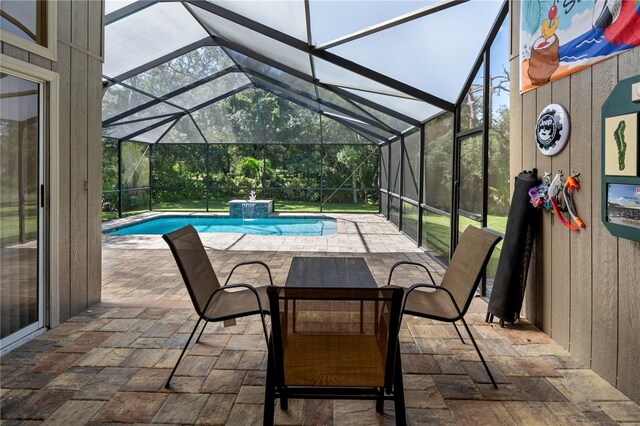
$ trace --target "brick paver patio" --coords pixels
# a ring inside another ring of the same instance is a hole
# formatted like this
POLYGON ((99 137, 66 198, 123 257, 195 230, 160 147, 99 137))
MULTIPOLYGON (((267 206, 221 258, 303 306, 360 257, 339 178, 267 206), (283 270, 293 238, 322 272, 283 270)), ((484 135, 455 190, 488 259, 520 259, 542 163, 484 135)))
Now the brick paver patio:
MULTIPOLYGON (((262 422, 266 360, 266 346, 258 318, 239 319, 234 327, 210 324, 199 344, 193 346, 179 368, 169 391, 162 387, 197 319, 170 252, 157 237, 105 237, 103 256, 103 302, 2 357, 0 375, 0 415, 3 425, 40 423, 66 425, 123 423, 255 425, 262 422)), ((525 323, 506 328, 484 323, 486 304, 477 298, 466 316, 500 387, 493 389, 471 345, 463 345, 457 337, 453 326, 405 316, 401 331, 402 355, 408 421, 412 424, 539 425, 640 423, 640 408, 531 325, 525 323)), ((340 220, 339 234, 333 237, 265 237, 213 234, 203 237, 218 276, 225 279, 234 264, 247 259, 263 260, 271 266, 276 284, 283 285, 292 257, 298 254, 325 256, 363 256, 379 285, 384 285, 390 266, 398 260, 417 260, 427 263, 439 278, 444 270, 382 218, 371 215, 336 215, 340 220)), ((276 407, 276 424, 366 425, 395 423, 392 403, 383 416, 376 414, 373 401, 313 401, 291 400, 287 413, 276 407)), ((265 283, 266 277, 257 266, 242 269, 234 282, 265 283)), ((397 275, 397 284, 403 285, 425 280, 420 271, 408 269, 397 275)))

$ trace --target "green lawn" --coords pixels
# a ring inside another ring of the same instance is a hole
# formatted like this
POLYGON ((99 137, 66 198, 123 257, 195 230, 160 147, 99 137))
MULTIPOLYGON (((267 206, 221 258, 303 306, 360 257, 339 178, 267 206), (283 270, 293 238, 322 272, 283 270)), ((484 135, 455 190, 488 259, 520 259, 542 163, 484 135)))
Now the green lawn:
MULTIPOLYGON (((426 222, 424 225, 424 231, 426 235, 426 241, 423 241, 427 248, 441 258, 447 258, 449 250, 450 230, 450 218, 430 212, 425 212, 426 222)), ((490 261, 487 268, 488 277, 494 277, 502 247, 501 241, 494 250, 490 261)), ((491 228, 503 232, 506 227, 507 216, 499 216, 489 215, 487 222, 491 228)), ((460 230, 463 231, 468 226, 479 226, 479 223, 464 217, 460 217, 460 230)))
MULTIPOLYGON (((3 245, 15 243, 19 241, 19 230, 20 220, 17 205, 0 207, 0 218, 1 222, 0 227, 0 241, 3 245)), ((37 233, 37 208, 36 204, 28 204, 24 207, 26 208, 24 221, 26 236, 27 239, 33 239, 37 233)))
MULTIPOLYGON (((174 202, 155 202, 153 208, 157 211, 205 211, 205 203, 199 200, 190 200, 192 201, 174 202)), ((369 213, 378 213, 378 206, 375 204, 362 204, 340 203, 326 203, 323 207, 323 212, 346 212, 369 213)), ((276 212, 320 212, 320 205, 317 203, 313 203, 298 201, 276 200, 274 208, 276 212)), ((228 204, 227 200, 215 199, 210 199, 209 204, 209 211, 228 211, 228 204)))
MULTIPOLYGON (((359 213, 377 213, 379 209, 377 204, 363 204, 341 203, 325 203, 322 208, 322 212, 331 212, 336 213, 340 212, 359 213)), ((320 212, 320 205, 317 203, 308 203, 296 201, 275 201, 275 210, 282 212, 320 212)))
MULTIPOLYGON (((201 200, 189 200, 178 202, 155 202, 153 205, 154 211, 173 211, 177 212, 192 211, 194 212, 205 211, 205 203, 201 200)), ((323 212, 327 212, 336 213, 340 212, 359 213, 378 213, 378 206, 374 204, 329 203, 328 203, 323 206, 323 212)), ((320 212, 320 205, 317 203, 311 203, 299 201, 288 201, 280 200, 275 202, 275 212, 320 212)), ((228 212, 228 204, 227 200, 215 199, 209 199, 209 211, 216 212, 228 212)), ((117 212, 102 212, 102 220, 104 221, 113 219, 117 217, 117 212)), ((140 213, 143 211, 127 212, 128 215, 140 213)))

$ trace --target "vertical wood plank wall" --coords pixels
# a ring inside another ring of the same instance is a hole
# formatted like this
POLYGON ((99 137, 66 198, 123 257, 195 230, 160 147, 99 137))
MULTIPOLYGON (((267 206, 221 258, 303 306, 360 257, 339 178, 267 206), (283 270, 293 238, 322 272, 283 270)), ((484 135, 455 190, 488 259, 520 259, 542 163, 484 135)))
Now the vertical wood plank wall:
POLYGON ((63 321, 100 301, 101 289, 101 166, 101 89, 103 29, 103 5, 101 1, 85 0, 57 1, 57 61, 52 61, 2 42, 2 53, 58 73, 60 77, 59 124, 60 169, 59 254, 59 320, 63 321))
POLYGON ((542 225, 528 285, 526 306, 534 306, 526 313, 530 320, 602 377, 634 400, 640 402, 640 276, 640 243, 612 237, 600 221, 601 106, 617 82, 640 73, 640 48, 636 48, 564 78, 519 96, 519 33, 520 1, 511 1, 511 175, 515 176, 520 170, 537 168, 541 175, 546 171, 580 172, 581 189, 574 194, 576 207, 587 228, 578 232, 571 232, 547 214, 543 216, 542 225), (568 144, 560 154, 549 158, 540 154, 535 146, 533 130, 538 114, 548 103, 558 103, 568 111, 572 124, 571 135, 568 144))

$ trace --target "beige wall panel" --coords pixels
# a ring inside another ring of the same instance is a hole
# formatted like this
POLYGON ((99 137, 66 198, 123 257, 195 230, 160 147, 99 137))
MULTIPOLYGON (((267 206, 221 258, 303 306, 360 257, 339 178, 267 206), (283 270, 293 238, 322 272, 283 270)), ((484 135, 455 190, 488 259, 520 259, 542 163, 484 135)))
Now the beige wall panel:
POLYGON ((70 141, 71 103, 71 49, 62 43, 58 43, 57 50, 58 61, 54 63, 54 70, 60 74, 59 129, 59 150, 60 154, 59 173, 59 192, 60 196, 59 227, 59 299, 60 305, 59 309, 61 322, 70 317, 70 214, 70 175, 71 163, 70 159, 71 153, 70 141))
MULTIPOLYGON (((551 308, 552 316, 552 338, 565 348, 569 348, 570 336, 570 268, 571 255, 569 237, 570 230, 562 225, 556 218, 552 226, 553 265, 552 276, 552 304, 551 308)), ((562 105, 566 110, 570 111, 570 78, 564 78, 552 84, 552 102, 562 105)), ((570 149, 566 147, 562 151, 551 158, 552 176, 561 168, 566 174, 570 169, 570 149)))
POLYGON ((617 289, 618 277, 617 264, 618 260, 617 238, 613 237, 603 225, 600 217, 601 205, 600 193, 601 189, 601 107, 604 102, 617 82, 617 57, 595 65, 592 69, 592 154, 592 214, 591 225, 593 242, 592 247, 592 349, 591 353, 592 369, 612 384, 616 385, 618 325, 618 298, 617 289))
POLYGON ((88 2, 82 1, 73 1, 71 5, 71 42, 77 46, 84 49, 88 49, 88 2))
MULTIPOLYGON (((521 3, 518 1, 514 2, 510 2, 510 20, 511 26, 510 51, 511 55, 519 55, 519 46, 520 24, 520 13, 521 3)), ((519 86, 517 91, 513 91, 510 93, 519 93, 519 86)), ((511 76, 513 78, 515 74, 512 73, 511 76)))
POLYGON ((638 75, 640 74, 640 48, 635 48, 635 49, 627 51, 623 53, 618 56, 618 76, 619 80, 621 80, 638 75))
POLYGON ((591 122, 591 67, 570 76, 571 92, 571 109, 569 113, 572 125, 570 141, 565 149, 570 149, 571 168, 565 171, 565 176, 569 177, 572 170, 580 173, 580 189, 573 192, 573 198, 577 213, 586 224, 586 228, 582 229, 578 232, 570 232, 570 245, 571 249, 570 276, 571 312, 570 322, 571 352, 588 366, 591 358, 592 278, 591 238, 592 226, 591 212, 592 198, 592 178, 591 174, 592 152, 592 145, 591 125, 585 125, 591 122))
MULTIPOLYGON (((88 205, 87 214, 88 236, 87 246, 88 266, 88 305, 99 303, 101 295, 101 216, 102 182, 101 164, 102 160, 101 119, 101 102, 89 102, 87 126, 88 136, 87 141, 88 147, 87 151, 88 177, 88 205)), ((101 62, 89 56, 88 61, 88 100, 100 100, 102 96, 101 74, 102 66, 101 62)))
MULTIPOLYGON (((513 141, 521 141, 522 137, 522 129, 521 125, 522 111, 522 96, 510 96, 510 139, 513 141)), ((522 170, 522 145, 519 143, 510 145, 510 176, 516 176, 518 172, 522 170)), ((517 72, 517 59, 510 62, 510 69, 511 77, 510 87, 511 93, 517 93, 519 89, 519 78, 517 72)), ((513 177, 510 181, 510 192, 513 193, 515 183, 513 177)))
POLYGON ((71 126, 71 209, 70 222, 71 260, 70 312, 73 316, 87 307, 87 194, 86 188, 87 182, 87 74, 88 68, 86 55, 72 48, 71 55, 71 126))
POLYGON ((28 62, 29 57, 29 53, 27 51, 6 43, 2 43, 2 50, 4 54, 20 60, 26 62, 28 62))
POLYGON ((102 14, 103 8, 103 2, 91 1, 88 5, 88 26, 89 30, 88 39, 88 50, 95 55, 102 58, 102 42, 103 30, 102 32, 103 18, 102 14))
POLYGON ((529 91, 522 96, 522 168, 528 170, 535 166, 536 156, 536 149, 534 140, 536 119, 537 118, 536 91, 529 91))
MULTIPOLYGON (((618 370, 617 385, 619 389, 631 398, 640 403, 640 271, 638 264, 640 257, 640 243, 623 239, 618 239, 619 282, 618 286, 619 302, 619 333, 618 356, 618 370)), ((619 56, 618 67, 618 74, 620 80, 640 74, 640 47, 619 56)))
POLYGON ((640 404, 640 280, 640 268, 637 263, 640 258, 640 242, 623 239, 619 239, 619 331, 617 388, 640 404))
MULTIPOLYGON (((552 318, 551 314, 552 298, 552 278, 553 256, 553 248, 551 242, 551 219, 549 213, 543 211, 541 215, 541 219, 539 231, 540 238, 537 243, 540 248, 538 267, 537 269, 539 278, 538 287, 539 289, 538 298, 541 302, 537 307, 537 321, 536 325, 542 329, 547 334, 551 335, 552 318)), ((537 108, 535 114, 535 121, 543 108, 551 103, 551 84, 548 84, 536 90, 537 102, 537 108)), ((545 172, 551 171, 551 157, 541 154, 536 145, 536 164, 540 179, 544 176, 545 172)))
POLYGON ((52 61, 50 60, 35 54, 31 53, 29 53, 29 63, 30 63, 39 67, 50 70, 52 69, 52 61))
POLYGON ((57 24, 58 40, 63 41, 69 43, 71 40, 71 9, 72 1, 57 1, 57 24))

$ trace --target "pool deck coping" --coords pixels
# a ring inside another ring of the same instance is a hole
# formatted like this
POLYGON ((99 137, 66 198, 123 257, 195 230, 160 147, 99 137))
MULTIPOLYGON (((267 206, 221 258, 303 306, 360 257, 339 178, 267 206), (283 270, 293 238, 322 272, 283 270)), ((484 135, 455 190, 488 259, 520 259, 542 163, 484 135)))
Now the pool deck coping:
MULTIPOLYGON (((159 212, 152 211, 111 220, 101 223, 101 232, 103 233, 155 219, 165 217, 222 217, 231 218, 227 212, 171 212, 167 211, 159 212)), ((307 212, 274 212, 268 218, 289 217, 314 217, 312 218, 325 217, 337 219, 336 214, 315 212, 311 213, 307 212)), ((379 213, 370 213, 376 215, 379 213)), ((347 213, 339 213, 342 215, 347 213)))
MULTIPOLYGON (((378 213, 318 213, 282 212, 272 216, 281 218, 292 217, 305 217, 316 218, 323 217, 337 219, 337 232, 331 235, 317 236, 269 236, 238 233, 201 233, 200 236, 206 248, 213 250, 252 251, 297 252, 348 253, 390 253, 394 252, 417 253, 424 253, 425 249, 419 247, 402 233, 398 228, 378 213)), ((166 244, 159 235, 123 235, 102 233, 103 249, 113 248, 126 249, 166 249, 166 244)), ((196 216, 229 217, 223 213, 186 212, 181 214, 174 212, 149 212, 138 215, 106 222, 102 226, 103 231, 136 223, 140 221, 161 217, 187 217, 196 216)))

